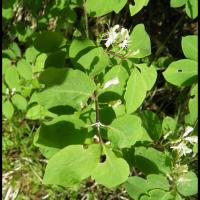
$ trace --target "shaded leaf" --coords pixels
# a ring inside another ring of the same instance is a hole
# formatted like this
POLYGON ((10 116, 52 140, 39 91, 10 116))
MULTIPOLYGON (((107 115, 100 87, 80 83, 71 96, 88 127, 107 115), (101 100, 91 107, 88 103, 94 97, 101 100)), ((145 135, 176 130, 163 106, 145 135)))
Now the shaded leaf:
POLYGON ((56 106, 67 105, 72 107, 76 109, 80 109, 82 105, 84 105, 88 99, 92 94, 94 92, 95 88, 96 87, 94 83, 87 75, 82 72, 78 70, 69 69, 61 68, 62 69, 54 68, 48 68, 41 74, 40 78, 40 82, 46 85, 46 87, 42 92, 38 93, 38 100, 40 104, 45 106, 47 108, 55 107, 56 106))
POLYGON ((45 53, 47 53, 58 50, 62 45, 64 45, 65 40, 63 36, 60 33, 56 32, 45 31, 37 36, 36 40, 34 42, 34 47, 39 51, 45 53))

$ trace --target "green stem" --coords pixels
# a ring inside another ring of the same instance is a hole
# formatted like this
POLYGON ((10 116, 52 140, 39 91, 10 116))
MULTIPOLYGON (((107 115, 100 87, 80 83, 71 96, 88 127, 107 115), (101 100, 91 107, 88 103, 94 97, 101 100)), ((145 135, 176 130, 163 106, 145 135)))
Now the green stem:
POLYGON ((96 92, 94 94, 95 107, 96 117, 96 133, 98 136, 100 140, 101 144, 104 144, 103 140, 100 133, 100 124, 99 109, 98 96, 96 92))

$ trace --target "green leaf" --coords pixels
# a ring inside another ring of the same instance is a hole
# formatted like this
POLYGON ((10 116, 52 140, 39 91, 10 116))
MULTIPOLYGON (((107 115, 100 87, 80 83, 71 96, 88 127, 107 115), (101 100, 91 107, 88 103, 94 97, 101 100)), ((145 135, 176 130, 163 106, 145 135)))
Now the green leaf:
POLYGON ((11 60, 7 58, 2 58, 2 74, 3 76, 6 72, 7 68, 11 67, 12 63, 11 65, 11 60))
POLYGON ((18 94, 15 94, 12 98, 12 103, 20 110, 25 111, 27 107, 27 100, 22 96, 18 94))
POLYGON ((34 64, 37 56, 40 52, 36 50, 32 45, 31 47, 27 48, 24 55, 27 62, 31 63, 29 64, 34 64))
POLYGON ((12 9, 12 7, 15 2, 15 0, 3 0, 2 2, 2 6, 5 10, 6 9, 11 7, 12 9))
POLYGON ((197 36, 191 35, 189 36, 182 37, 181 43, 183 52, 186 58, 191 59, 197 61, 198 55, 198 50, 197 52, 198 46, 198 40, 197 36))
POLYGON ((142 58, 147 56, 151 54, 151 44, 150 39, 147 33, 143 24, 139 24, 135 26, 130 35, 130 43, 128 45, 128 49, 133 53, 129 53, 129 58, 142 58))
POLYGON ((157 75, 156 67, 152 65, 149 68, 146 63, 142 63, 144 64, 134 64, 140 69, 141 75, 142 75, 147 87, 147 90, 151 90, 154 85, 156 81, 157 75))
POLYGON ((186 0, 170 0, 170 7, 171 7, 175 8, 180 7, 184 5, 186 5, 184 4, 188 1, 186 0))
POLYGON ((41 74, 40 79, 41 83, 42 83, 46 85, 46 87, 42 92, 38 93, 38 99, 41 105, 43 105, 47 108, 49 108, 62 105, 68 105, 76 109, 80 109, 86 102, 90 96, 91 96, 94 91, 96 87, 94 83, 87 75, 82 72, 78 70, 69 69, 61 68, 62 69, 54 68, 48 68, 41 74))
POLYGON ((55 184, 66 187, 72 187, 80 183, 81 181, 90 176, 91 172, 95 169, 98 164, 101 151, 100 145, 94 144, 96 145, 91 145, 86 149, 84 149, 82 145, 72 145, 64 148, 54 155, 48 162, 48 164, 46 168, 44 178, 43 180, 44 184, 55 184))
POLYGON ((47 109, 40 105, 36 105, 28 109, 27 113, 26 114, 26 118, 32 120, 44 119, 44 118, 48 116, 49 117, 54 117, 57 115, 55 114, 54 114, 48 111, 47 109))
POLYGON ((44 63, 45 68, 50 67, 52 67, 61 68, 65 66, 65 58, 67 53, 64 51, 58 51, 54 52, 49 55, 48 56, 46 60, 45 61, 45 65, 44 63))
POLYGON ((69 54, 69 56, 74 59, 73 60, 74 62, 79 64, 88 71, 90 71, 90 76, 94 76, 98 74, 100 72, 108 65, 108 60, 109 62, 108 56, 104 51, 102 47, 96 47, 92 41, 87 39, 85 40, 80 40, 74 39, 70 47, 69 54))
POLYGON ((64 37, 60 34, 61 33, 55 32, 46 31, 42 33, 38 35, 38 36, 34 42, 34 47, 39 51, 45 53, 47 53, 58 50, 59 48, 60 47, 64 45, 65 41, 64 37))
POLYGON ((157 199, 162 200, 175 200, 174 196, 171 192, 167 192, 163 190, 159 189, 155 189, 149 192, 150 198, 152 200, 159 200, 157 199))
POLYGON ((71 58, 75 58, 77 59, 82 56, 90 50, 94 48, 95 47, 96 47, 93 41, 88 39, 81 40, 75 39, 74 39, 71 44, 69 50, 69 57, 71 58))
POLYGON ((120 95, 121 96, 123 94, 125 87, 126 82, 129 76, 128 73, 124 67, 120 65, 115 65, 117 66, 114 66, 106 73, 104 77, 103 88, 102 93, 109 92, 113 92, 120 95))
POLYGON ((33 73, 35 73, 43 71, 45 63, 47 56, 48 55, 41 53, 43 54, 41 54, 37 56, 35 64, 34 64, 32 69, 33 71, 33 73))
POLYGON ((116 117, 118 117, 122 116, 126 114, 125 106, 122 104, 118 105, 114 104, 112 107, 113 111, 114 110, 116 117))
POLYGON ((2 17, 6 19, 6 20, 10 20, 13 16, 13 9, 11 8, 6 9, 2 8, 2 17))
POLYGON ((167 178, 162 175, 155 174, 152 174, 148 175, 146 180, 143 178, 135 176, 133 177, 129 177, 125 184, 125 189, 126 189, 128 194, 133 198, 137 200, 138 199, 150 199, 148 195, 147 197, 148 191, 158 188, 156 189, 164 189, 160 191, 167 190, 169 190, 169 184, 167 178))
POLYGON ((21 59, 17 64, 17 68, 19 75, 25 79, 26 80, 31 80, 32 78, 32 70, 31 66, 25 59, 21 59))
POLYGON ((185 118, 186 123, 188 123, 192 125, 194 125, 195 124, 198 117, 198 84, 196 84, 196 86, 195 84, 191 90, 190 95, 189 105, 188 103, 189 110, 189 114, 186 115, 185 118))
POLYGON ((129 3, 129 8, 131 15, 132 16, 136 14, 145 6, 146 6, 146 0, 134 0, 134 6, 130 4, 129 3))
POLYGON ((104 15, 109 13, 110 12, 115 11, 117 13, 124 7, 127 1, 128 0, 112 0, 108 1, 100 0, 95 2, 95 4, 93 0, 87 0, 86 3, 86 9, 88 13, 90 16, 94 16, 96 17, 104 15))
POLYGON ((14 53, 16 57, 17 59, 17 57, 20 58, 21 56, 21 52, 20 48, 17 43, 13 42, 9 45, 9 49, 11 49, 14 53))
POLYGON ((18 69, 14 66, 8 66, 5 73, 5 80, 8 85, 10 89, 17 88, 18 88, 19 84, 19 76, 17 70, 18 69))
POLYGON ((177 86, 188 86, 196 82, 197 80, 197 62, 192 60, 186 59, 182 59, 171 63, 167 69, 163 73, 164 78, 170 83, 177 86))
POLYGON ((142 194, 139 200, 150 200, 150 199, 149 195, 144 194, 143 196, 142 194))
POLYGON ((114 119, 110 126, 108 126, 108 138, 115 147, 122 148, 129 147, 135 144, 142 136, 143 130, 142 132, 141 122, 140 118, 136 116, 132 115, 127 115, 114 119))
POLYGON ((161 121, 157 115, 154 112, 146 110, 144 111, 139 113, 139 115, 142 120, 142 124, 147 131, 150 137, 154 140, 158 140, 161 136, 162 132, 161 130, 162 126, 161 121))
POLYGON ((133 199, 138 200, 139 200, 141 195, 144 194, 148 194, 148 192, 147 192, 149 189, 149 185, 148 185, 146 180, 140 177, 136 176, 132 177, 129 177, 127 181, 126 181, 124 185, 125 185, 125 188, 127 192, 133 199))
POLYGON ((186 5, 186 12, 189 17, 193 19, 195 19, 198 15, 198 0, 187 0, 186 5))
POLYGON ((193 146, 193 150, 192 148, 193 152, 193 153, 197 154, 198 152, 198 144, 196 142, 193 146))
POLYGON ((198 190, 198 179, 195 173, 191 171, 189 171, 189 172, 182 175, 177 182, 177 188, 178 192, 184 196, 191 196, 197 194, 198 190))
POLYGON ((126 110, 128 114, 129 114, 137 110, 137 109, 143 102, 146 96, 147 87, 143 77, 139 71, 137 70, 139 69, 134 68, 131 74, 127 83, 126 90, 124 97, 124 98, 126 102, 126 110))
POLYGON ((39 131, 39 135, 37 140, 36 143, 45 146, 56 148, 63 148, 69 145, 78 144, 83 144, 87 136, 87 129, 83 127, 85 127, 85 123, 77 117, 73 115, 64 115, 54 118, 53 120, 42 125, 39 131))
POLYGON ((105 161, 103 162, 98 163, 97 167, 96 167, 92 173, 92 178, 96 180, 96 182, 105 186, 109 188, 112 188, 117 186, 121 184, 127 180, 128 179, 129 171, 129 166, 125 160, 116 156, 112 150, 106 147, 104 147, 105 161))
POLYGON ((171 117, 167 116, 163 119, 162 126, 162 130, 163 134, 166 134, 170 132, 170 130, 172 135, 176 129, 177 124, 176 120, 171 117))
POLYGON ((168 191, 170 186, 168 181, 166 177, 160 174, 151 174, 147 176, 147 183, 149 187, 149 189, 154 189, 158 188, 161 189, 166 190, 168 191))
POLYGON ((170 173, 171 167, 171 160, 169 156, 163 152, 157 150, 151 147, 147 148, 140 146, 142 147, 135 147, 134 166, 138 168, 140 170, 145 174, 147 175, 150 174, 156 174, 161 173, 166 174, 170 173))
POLYGON ((2 108, 3 114, 6 118, 11 119, 14 113, 14 109, 12 103, 11 104, 10 100, 8 100, 4 102, 2 106, 2 108))

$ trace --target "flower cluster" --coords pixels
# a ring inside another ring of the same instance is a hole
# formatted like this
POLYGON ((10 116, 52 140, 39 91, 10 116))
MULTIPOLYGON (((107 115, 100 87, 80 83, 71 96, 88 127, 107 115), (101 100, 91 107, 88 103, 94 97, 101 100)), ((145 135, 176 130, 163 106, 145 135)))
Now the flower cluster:
POLYGON ((118 47, 123 49, 126 48, 129 42, 129 38, 130 38, 128 30, 122 27, 121 30, 119 25, 115 25, 114 27, 110 28, 110 29, 106 35, 107 35, 107 36, 106 40, 105 45, 107 48, 114 45, 118 46, 118 47))
POLYGON ((180 141, 176 142, 171 148, 174 150, 178 150, 177 151, 180 157, 184 155, 184 157, 187 153, 188 154, 192 152, 192 149, 187 146, 188 144, 192 144, 192 145, 198 142, 198 137, 196 136, 188 136, 193 130, 193 128, 189 126, 187 127, 186 127, 185 131, 180 141))

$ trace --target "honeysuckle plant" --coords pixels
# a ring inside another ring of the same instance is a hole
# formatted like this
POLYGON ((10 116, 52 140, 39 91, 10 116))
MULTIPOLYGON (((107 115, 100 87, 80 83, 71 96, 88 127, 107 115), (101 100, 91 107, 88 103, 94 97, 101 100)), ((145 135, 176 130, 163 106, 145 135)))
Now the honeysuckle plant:
MULTIPOLYGON (((36 34, 32 47, 27 48, 24 54, 15 59, 14 65, 11 58, 3 58, 5 84, 4 89, 5 96, 3 106, 3 113, 6 118, 11 119, 14 111, 10 115, 14 96, 17 94, 25 97, 26 106, 23 110, 27 119, 39 120, 40 124, 36 132, 34 143, 48 160, 43 179, 43 183, 47 185, 57 185, 77 190, 81 183, 89 177, 97 183, 111 189, 119 187, 124 187, 131 198, 141 200, 167 200, 171 199, 178 200, 197 194, 197 179, 196 175, 186 162, 190 159, 186 156, 193 154, 193 159, 196 159, 197 149, 197 65, 197 36, 192 35, 182 37, 182 49, 186 58, 171 62, 162 74, 168 84, 178 88, 189 87, 190 91, 187 101, 187 109, 184 115, 184 125, 179 122, 179 116, 166 116, 162 118, 154 112, 144 108, 144 103, 148 94, 152 92, 157 79, 157 69, 155 65, 145 61, 151 54, 151 41, 144 24, 140 23, 129 29, 119 24, 109 28, 95 40, 91 40, 88 24, 88 17, 99 17, 113 11, 117 14, 127 4, 127 0, 96 1, 88 0, 84 1, 73 1, 66 5, 67 9, 73 10, 76 6, 84 10, 84 30, 80 32, 74 29, 72 40, 65 37, 59 28, 54 31, 42 31, 36 34), (24 92, 25 84, 32 84, 31 89, 28 93, 24 92)), ((136 1, 134 5, 129 3, 130 14, 135 15, 144 7, 148 5, 148 0, 136 1)), ((3 52, 10 56, 10 51, 3 52)))

